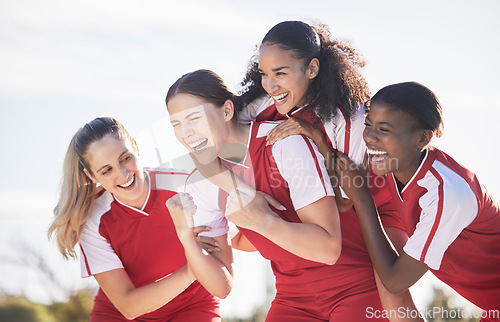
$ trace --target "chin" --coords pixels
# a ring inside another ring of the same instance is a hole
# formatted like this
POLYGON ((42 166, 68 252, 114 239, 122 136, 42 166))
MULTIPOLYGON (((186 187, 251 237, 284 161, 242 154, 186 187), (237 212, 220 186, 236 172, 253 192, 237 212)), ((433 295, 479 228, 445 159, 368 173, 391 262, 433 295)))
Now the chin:
POLYGON ((204 165, 209 164, 216 160, 217 158, 217 154, 212 151, 211 151, 208 150, 201 153, 196 153, 190 152, 191 157, 196 159, 196 161, 204 165))
POLYGON ((372 172, 376 175, 377 175, 381 176, 389 174, 391 171, 385 167, 385 165, 371 163, 372 172))

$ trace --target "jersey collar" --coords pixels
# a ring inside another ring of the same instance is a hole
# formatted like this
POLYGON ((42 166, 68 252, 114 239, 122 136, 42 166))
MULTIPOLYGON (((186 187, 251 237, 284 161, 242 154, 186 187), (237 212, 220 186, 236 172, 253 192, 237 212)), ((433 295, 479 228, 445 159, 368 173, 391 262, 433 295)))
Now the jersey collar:
POLYGON ((116 202, 124 207, 129 208, 129 209, 146 216, 150 216, 149 215, 148 213, 144 211, 145 208, 148 203, 151 193, 151 181, 149 173, 147 170, 144 170, 145 177, 148 187, 148 193, 145 201, 141 209, 138 209, 125 204, 120 201, 112 194, 113 198, 116 202))

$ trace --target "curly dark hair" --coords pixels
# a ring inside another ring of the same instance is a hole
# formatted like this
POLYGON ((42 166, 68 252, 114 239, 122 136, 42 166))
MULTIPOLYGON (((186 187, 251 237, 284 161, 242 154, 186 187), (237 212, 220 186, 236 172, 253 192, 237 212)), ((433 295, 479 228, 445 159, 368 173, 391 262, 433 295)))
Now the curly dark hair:
MULTIPOLYGON (((313 81, 306 95, 306 102, 310 102, 319 96, 319 103, 316 112, 323 121, 330 121, 336 114, 339 107, 346 116, 351 116, 358 107, 369 99, 369 91, 366 81, 359 71, 366 63, 355 49, 344 43, 331 37, 328 26, 324 24, 313 26, 300 21, 284 21, 272 27, 262 40, 260 47, 265 44, 277 44, 281 49, 293 51, 294 58, 304 60, 304 66, 308 65, 313 58, 318 58, 320 65, 320 69, 318 75, 313 81)), ((244 106, 266 93, 262 86, 258 63, 258 52, 252 58, 247 69, 246 75, 241 83, 242 88, 240 93, 244 106)))

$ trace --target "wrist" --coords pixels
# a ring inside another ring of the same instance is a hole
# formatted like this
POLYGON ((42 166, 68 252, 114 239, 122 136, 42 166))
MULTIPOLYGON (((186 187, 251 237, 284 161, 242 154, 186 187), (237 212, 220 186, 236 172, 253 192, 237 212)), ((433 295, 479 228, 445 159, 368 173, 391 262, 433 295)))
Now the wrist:
POLYGON ((197 242, 196 241, 196 237, 194 233, 193 228, 179 228, 181 229, 176 229, 178 237, 182 244, 187 244, 193 241, 197 242))
POLYGON ((370 191, 369 188, 365 187, 359 187, 357 193, 353 196, 349 196, 349 199, 355 204, 357 204, 369 202, 373 202, 373 196, 372 196, 370 191))
POLYGON ((262 220, 259 221, 256 226, 254 230, 262 235, 266 235, 265 234, 273 225, 276 218, 270 214, 266 213, 265 212, 262 216, 262 220))

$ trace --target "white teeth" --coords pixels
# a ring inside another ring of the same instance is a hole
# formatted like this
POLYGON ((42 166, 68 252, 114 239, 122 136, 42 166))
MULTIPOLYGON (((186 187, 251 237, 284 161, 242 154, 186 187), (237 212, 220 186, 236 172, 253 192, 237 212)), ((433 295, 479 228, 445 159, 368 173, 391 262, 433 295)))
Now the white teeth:
POLYGON ((387 154, 387 152, 379 150, 375 150, 368 148, 367 149, 368 154, 375 155, 382 155, 387 154))
POLYGON ((187 144, 192 148, 194 149, 198 146, 206 141, 208 139, 201 139, 196 141, 192 143, 187 144))
POLYGON ((129 181, 122 185, 119 185, 120 187, 125 188, 129 187, 134 181, 135 175, 133 175, 129 181))
POLYGON ((281 101, 288 96, 288 93, 286 93, 276 96, 272 96, 274 100, 279 101, 281 101))

